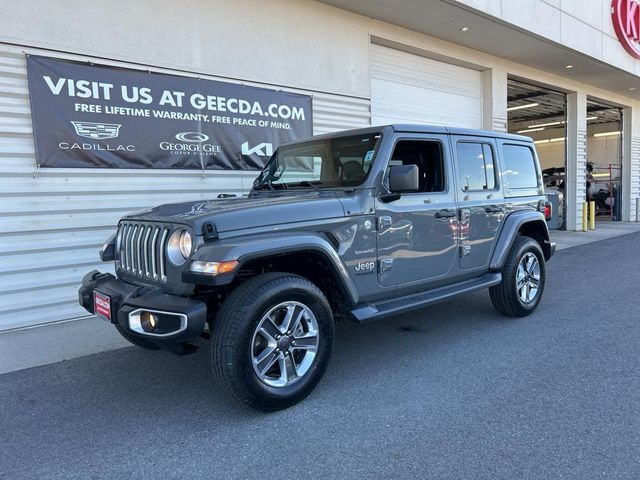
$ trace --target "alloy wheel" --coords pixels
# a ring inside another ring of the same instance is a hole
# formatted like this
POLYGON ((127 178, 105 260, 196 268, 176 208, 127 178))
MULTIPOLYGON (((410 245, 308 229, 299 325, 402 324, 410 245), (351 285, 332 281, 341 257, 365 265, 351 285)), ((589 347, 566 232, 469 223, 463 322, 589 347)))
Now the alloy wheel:
POLYGON ((526 304, 530 303, 534 301, 539 291, 541 274, 541 270, 539 261, 535 254, 528 252, 521 258, 516 271, 516 287, 519 299, 526 304))
POLYGON ((287 301, 272 307, 261 319, 258 323, 251 342, 251 355, 254 372, 263 383, 273 387, 286 387, 300 380, 309 371, 318 350, 319 340, 319 332, 317 319, 309 307, 299 302, 287 301))

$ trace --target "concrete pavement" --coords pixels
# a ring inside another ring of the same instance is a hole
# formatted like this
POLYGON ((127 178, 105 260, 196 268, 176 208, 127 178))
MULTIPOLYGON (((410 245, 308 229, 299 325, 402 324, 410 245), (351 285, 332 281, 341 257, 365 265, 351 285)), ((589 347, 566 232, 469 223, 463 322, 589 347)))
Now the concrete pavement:
POLYGON ((495 313, 485 292, 479 292, 411 314, 366 326, 347 323, 338 326, 335 350, 327 375, 309 399, 288 410, 271 414, 254 413, 228 400, 209 375, 206 348, 187 358, 127 348, 0 376, 0 478, 203 478, 444 479, 640 479, 640 326, 637 299, 640 276, 640 233, 560 251, 550 263, 545 296, 539 309, 526 319, 508 319, 495 313))

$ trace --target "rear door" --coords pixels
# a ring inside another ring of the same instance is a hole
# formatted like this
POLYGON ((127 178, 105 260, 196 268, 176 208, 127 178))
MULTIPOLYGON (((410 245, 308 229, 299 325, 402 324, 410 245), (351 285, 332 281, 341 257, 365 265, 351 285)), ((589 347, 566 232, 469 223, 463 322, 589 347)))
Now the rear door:
POLYGON ((404 193, 398 200, 387 202, 376 199, 377 227, 377 242, 379 262, 378 273, 379 283, 384 286, 390 286, 415 282, 429 283, 447 275, 456 263, 457 253, 457 215, 452 167, 446 146, 448 140, 445 135, 413 135, 399 137, 395 142, 393 154, 387 168, 392 165, 417 165, 419 169, 420 192, 404 193))
POLYGON ((459 216, 460 265, 463 270, 483 269, 488 267, 495 242, 505 215, 506 206, 498 172, 498 159, 496 142, 493 138, 465 136, 451 136, 455 158, 458 196, 459 216))

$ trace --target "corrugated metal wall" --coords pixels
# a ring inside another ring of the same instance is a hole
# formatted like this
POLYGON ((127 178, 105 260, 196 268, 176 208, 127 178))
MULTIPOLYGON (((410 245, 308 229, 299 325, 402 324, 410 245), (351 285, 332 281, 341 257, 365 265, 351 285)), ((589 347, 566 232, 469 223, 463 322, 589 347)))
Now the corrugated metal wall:
MULTIPOLYGON (((80 60, 147 70, 147 67, 8 45, 0 43, 0 330, 4 330, 85 316, 86 312, 76 305, 76 291, 84 273, 96 268, 104 269, 108 265, 99 263, 98 250, 104 240, 113 232, 119 218, 126 213, 158 204, 215 197, 220 193, 247 193, 257 172, 210 172, 173 170, 65 169, 37 169, 34 148, 28 92, 25 53, 80 60)), ((370 125, 370 100, 282 88, 286 90, 313 95, 314 134, 370 125)), ((159 68, 152 71, 184 75, 184 73, 159 68)), ((268 86, 250 82, 242 82, 249 85, 268 86)), ((199 75, 203 78, 223 79, 199 75)))

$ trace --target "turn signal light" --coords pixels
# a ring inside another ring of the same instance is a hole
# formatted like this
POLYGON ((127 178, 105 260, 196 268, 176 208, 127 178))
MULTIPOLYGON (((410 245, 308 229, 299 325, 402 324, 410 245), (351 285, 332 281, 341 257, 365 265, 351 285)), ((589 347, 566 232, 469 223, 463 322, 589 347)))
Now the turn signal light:
POLYGON ((190 271, 196 273, 200 273, 210 275, 219 275, 232 272, 238 266, 239 262, 235 260, 231 261, 221 262, 210 262, 196 261, 192 262, 190 267, 190 271))

